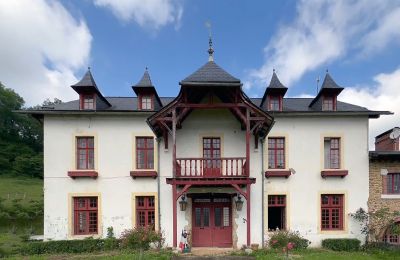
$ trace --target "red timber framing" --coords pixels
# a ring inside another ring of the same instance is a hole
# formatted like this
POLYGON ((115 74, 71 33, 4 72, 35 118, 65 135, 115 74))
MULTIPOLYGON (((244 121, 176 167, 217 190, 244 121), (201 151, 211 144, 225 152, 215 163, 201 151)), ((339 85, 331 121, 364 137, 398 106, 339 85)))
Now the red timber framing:
POLYGON ((170 103, 152 116, 147 119, 148 123, 157 137, 163 137, 166 150, 168 147, 168 136, 171 136, 172 160, 173 178, 167 178, 167 183, 172 185, 173 207, 173 246, 177 247, 177 202, 180 197, 192 187, 206 186, 219 187, 224 186, 232 187, 247 200, 247 245, 250 245, 250 226, 251 220, 250 207, 250 198, 251 184, 255 183, 255 178, 250 178, 250 145, 251 135, 254 134, 255 146, 256 149, 258 145, 258 138, 265 138, 273 124, 273 118, 267 113, 251 102, 241 89, 241 85, 220 84, 212 85, 186 85, 181 83, 181 89, 179 95, 170 103), (246 154, 246 158, 211 158, 218 161, 208 164, 209 158, 176 158, 176 131, 182 128, 184 121, 194 109, 205 109, 209 110, 218 109, 226 109, 231 112, 236 119, 240 122, 241 128, 245 133, 246 143, 245 148, 246 154), (207 165, 215 165, 222 165, 221 171, 211 171, 207 169, 207 165))

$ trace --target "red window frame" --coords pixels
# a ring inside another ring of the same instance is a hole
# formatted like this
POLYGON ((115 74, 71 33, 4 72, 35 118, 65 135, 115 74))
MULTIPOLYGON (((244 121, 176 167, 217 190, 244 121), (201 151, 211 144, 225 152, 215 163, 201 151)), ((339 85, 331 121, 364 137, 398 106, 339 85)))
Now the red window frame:
POLYGON ((385 176, 383 176, 384 180, 384 194, 400 194, 400 173, 389 173, 385 176))
POLYGON ((280 96, 269 96, 268 105, 268 110, 271 111, 281 111, 282 105, 282 97, 280 96))
POLYGON ((283 213, 282 217, 281 215, 282 228, 285 229, 286 229, 286 195, 268 195, 268 208, 273 207, 277 207, 284 208, 283 213))
POLYGON ((325 111, 336 111, 336 98, 333 96, 323 96, 322 105, 322 110, 325 111))
POLYGON ((344 224, 344 194, 321 194, 321 230, 343 230, 344 224))
POLYGON ((140 95, 139 100, 139 109, 144 110, 153 110, 154 106, 154 96, 152 95, 140 95))
POLYGON ((285 138, 283 137, 271 137, 269 138, 268 139, 268 168, 271 169, 285 169, 286 165, 285 164, 285 138))
POLYGON ((95 108, 95 95, 93 94, 81 94, 80 99, 81 101, 80 106, 82 110, 94 110, 95 108))
POLYGON ((74 235, 78 235, 97 234, 98 232, 98 197, 73 197, 74 215, 74 235))
POLYGON ((94 143, 94 137, 82 136, 78 137, 76 137, 76 165, 77 169, 86 170, 91 170, 95 168, 94 143))
POLYGON ((155 221, 156 217, 155 212, 155 197, 153 196, 137 196, 136 199, 136 227, 152 227, 153 231, 155 228, 155 221))
POLYGON ((328 138, 324 138, 324 152, 325 160, 328 160, 328 164, 325 163, 326 170, 327 169, 340 169, 341 165, 341 139, 337 137, 326 137, 328 138), (325 149, 326 141, 329 141, 329 153, 326 157, 325 151, 326 153, 326 147, 325 149))
MULTIPOLYGON (((204 137, 203 140, 203 158, 208 159, 216 159, 221 158, 221 138, 219 137, 204 137)), ((209 168, 221 168, 221 161, 219 160, 206 160, 206 167, 209 168)))
POLYGON ((136 137, 136 168, 139 169, 154 169, 154 137, 136 137), (141 158, 143 158, 143 163, 141 163, 141 158))

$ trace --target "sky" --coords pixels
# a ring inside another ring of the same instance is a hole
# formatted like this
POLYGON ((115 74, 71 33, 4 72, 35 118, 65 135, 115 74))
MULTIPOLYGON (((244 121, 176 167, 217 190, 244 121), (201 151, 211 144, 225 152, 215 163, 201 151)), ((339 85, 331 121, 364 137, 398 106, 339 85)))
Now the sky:
POLYGON ((219 1, 157 0, 53 0, 16 0, 12 1, 0 0, 0 80, 5 86, 13 89, 23 97, 27 106, 40 104, 47 98, 58 98, 64 101, 76 99, 78 95, 69 87, 79 80, 90 66, 96 82, 104 96, 134 96, 131 86, 139 81, 146 67, 160 96, 175 96, 179 90, 179 82, 207 62, 208 37, 209 31, 205 25, 208 20, 211 25, 215 62, 243 82, 243 89, 250 97, 262 97, 274 68, 282 83, 289 88, 287 97, 311 97, 316 95, 318 77, 322 82, 327 69, 337 83, 346 89, 338 96, 339 100, 363 106, 373 110, 386 110, 394 112, 395 116, 383 116, 377 120, 370 120, 370 139, 380 133, 400 124, 400 0, 377 1, 373 0, 299 0, 253 1, 223 0, 219 1))

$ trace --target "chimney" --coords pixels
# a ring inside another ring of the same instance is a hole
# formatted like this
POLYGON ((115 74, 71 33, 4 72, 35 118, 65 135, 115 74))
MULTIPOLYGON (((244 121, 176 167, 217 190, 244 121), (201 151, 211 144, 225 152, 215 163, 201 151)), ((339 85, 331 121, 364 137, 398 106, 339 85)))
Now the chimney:
POLYGON ((396 127, 394 128, 389 130, 375 137, 375 150, 378 151, 398 151, 400 150, 399 145, 399 136, 400 128, 396 127))

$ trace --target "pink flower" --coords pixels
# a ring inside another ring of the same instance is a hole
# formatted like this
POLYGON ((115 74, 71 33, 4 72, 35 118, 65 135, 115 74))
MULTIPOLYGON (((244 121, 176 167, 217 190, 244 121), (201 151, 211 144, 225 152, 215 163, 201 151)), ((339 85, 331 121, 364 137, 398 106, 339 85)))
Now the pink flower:
POLYGON ((272 243, 272 245, 276 244, 278 241, 277 240, 273 240, 272 243))
POLYGON ((287 246, 288 251, 289 250, 292 250, 294 248, 295 244, 291 242, 289 242, 287 246))

